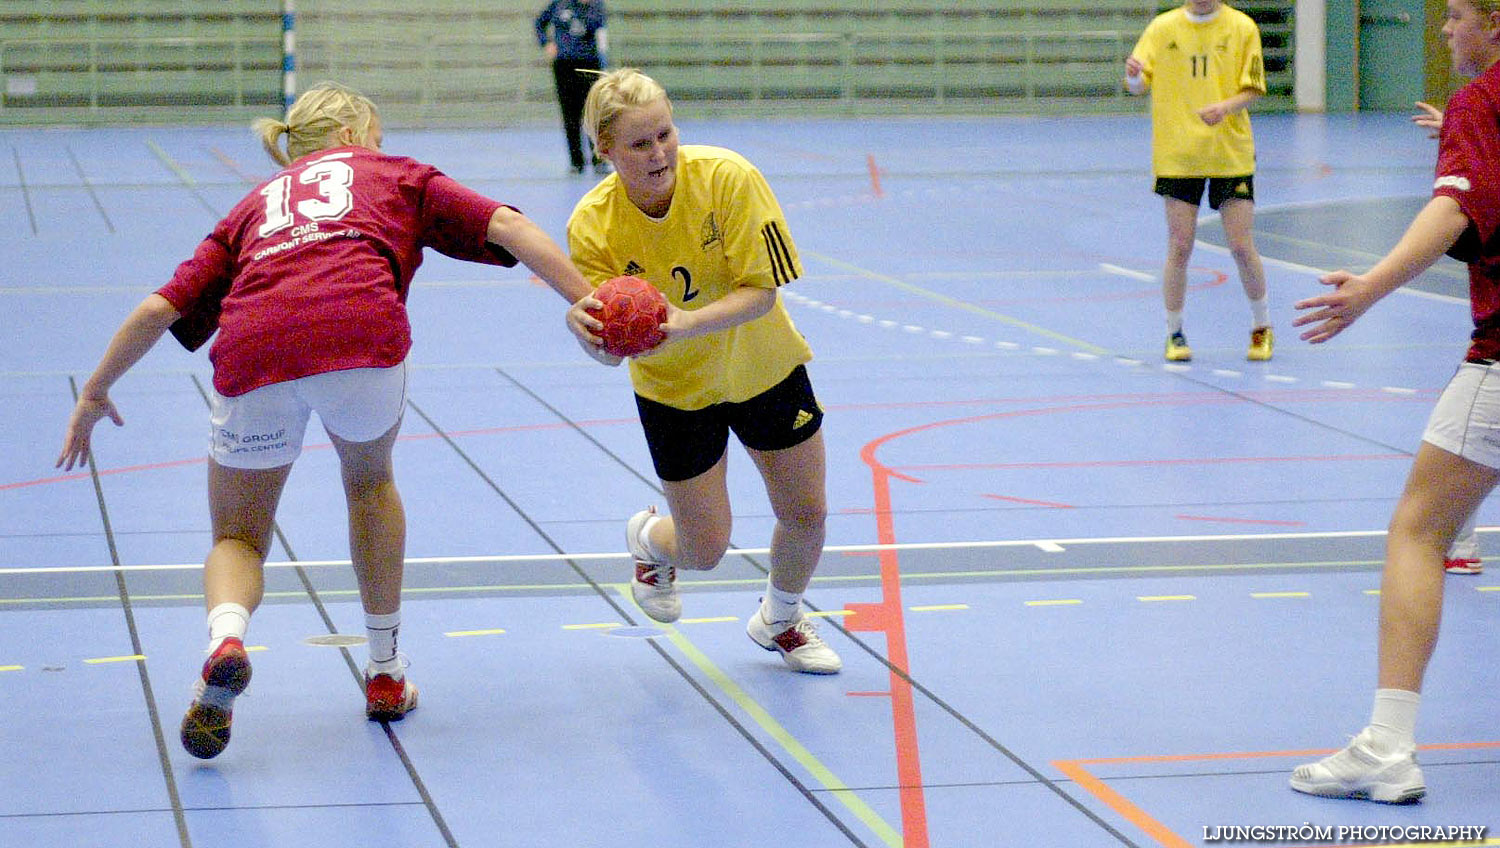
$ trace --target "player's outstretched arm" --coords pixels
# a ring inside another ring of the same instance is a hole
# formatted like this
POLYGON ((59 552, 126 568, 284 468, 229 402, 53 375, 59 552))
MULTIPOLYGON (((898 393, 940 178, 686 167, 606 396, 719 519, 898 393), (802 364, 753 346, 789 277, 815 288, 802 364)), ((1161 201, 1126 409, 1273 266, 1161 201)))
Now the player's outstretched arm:
POLYGON ((1455 200, 1440 194, 1432 198, 1418 214, 1396 246, 1369 271, 1360 275, 1338 270, 1323 277, 1321 282, 1336 287, 1333 292, 1300 301, 1294 307, 1305 312, 1293 321, 1294 326, 1314 326, 1301 334, 1301 338, 1315 344, 1331 339, 1353 323, 1377 301, 1426 270, 1455 243, 1469 225, 1469 220, 1455 200))
POLYGON ((504 248, 570 303, 565 321, 587 354, 604 364, 617 365, 620 360, 602 351, 602 339, 597 334, 604 325, 591 313, 604 305, 593 297, 593 288, 556 242, 530 219, 513 209, 501 206, 493 213, 487 229, 487 240, 504 248))
POLYGON ((90 449, 93 426, 107 416, 117 426, 123 426, 124 420, 108 396, 109 388, 154 345, 180 315, 170 302, 158 294, 152 293, 134 309, 114 335, 101 361, 83 387, 69 421, 62 450, 54 466, 67 471, 85 462, 90 449))

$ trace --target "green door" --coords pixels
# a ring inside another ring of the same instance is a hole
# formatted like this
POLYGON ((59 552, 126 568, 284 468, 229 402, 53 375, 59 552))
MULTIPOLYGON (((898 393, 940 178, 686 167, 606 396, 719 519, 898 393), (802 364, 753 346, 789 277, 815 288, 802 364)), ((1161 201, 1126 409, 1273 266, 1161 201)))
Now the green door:
POLYGON ((1359 70, 1359 107, 1362 111, 1411 109, 1414 102, 1424 97, 1424 5, 1413 0, 1358 0, 1359 70))

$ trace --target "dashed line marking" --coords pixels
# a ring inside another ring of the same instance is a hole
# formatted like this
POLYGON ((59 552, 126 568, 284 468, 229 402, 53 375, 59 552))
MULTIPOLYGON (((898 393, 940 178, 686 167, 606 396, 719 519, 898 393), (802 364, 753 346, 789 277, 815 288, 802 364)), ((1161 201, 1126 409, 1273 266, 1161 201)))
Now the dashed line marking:
POLYGON ((823 611, 805 611, 804 615, 808 617, 841 617, 855 614, 848 610, 825 610, 823 611))
POLYGON ((505 634, 508 631, 498 628, 492 628, 490 629, 482 629, 444 632, 444 635, 450 637, 470 637, 505 634))
POLYGON ((685 618, 679 620, 678 624, 693 624, 712 623, 735 622, 741 620, 736 616, 719 616, 717 617, 685 618))
POLYGON ((1034 600, 1025 602, 1025 606, 1037 606, 1035 607, 1050 606, 1080 605, 1084 602, 1080 599, 1053 599, 1049 600, 1034 600))
POLYGON ((957 611, 970 609, 969 604, 954 604, 928 605, 911 606, 907 609, 916 612, 945 611, 957 611))
POLYGON ((1242 373, 1238 371, 1226 369, 1215 369, 1211 372, 1216 376, 1225 377, 1232 377, 1237 378, 1242 376, 1242 373))
POLYGON ((1404 387, 1395 387, 1387 386, 1385 387, 1381 387, 1381 391, 1394 394, 1410 395, 1416 393, 1415 389, 1404 387))
POLYGON ((1159 595, 1157 596, 1138 596, 1138 600, 1142 602, 1160 602, 1183 601, 1192 601, 1198 599, 1193 595, 1159 595))
POLYGON ((561 629, 568 630, 598 630, 611 629, 623 626, 620 622, 603 622, 601 623, 571 624, 564 624, 561 629))
POLYGON ((1251 593, 1251 598, 1262 599, 1273 599, 1304 598, 1311 597, 1311 593, 1304 591, 1290 591, 1286 592, 1269 592, 1251 593))
POLYGON ((129 655, 110 657, 83 659, 84 663, 92 665, 125 662, 139 661, 147 659, 145 655, 129 655))
POLYGON ((0 666, 0 672, 17 671, 24 670, 24 666, 18 665, 7 665, 5 666, 0 666))
POLYGON ((1274 374, 1268 374, 1264 376, 1265 381, 1287 384, 1299 382, 1299 378, 1284 375, 1274 374))
POLYGON ((1338 389, 1351 389, 1356 387, 1356 384, 1350 382, 1329 380, 1325 380, 1321 383, 1324 387, 1338 389))

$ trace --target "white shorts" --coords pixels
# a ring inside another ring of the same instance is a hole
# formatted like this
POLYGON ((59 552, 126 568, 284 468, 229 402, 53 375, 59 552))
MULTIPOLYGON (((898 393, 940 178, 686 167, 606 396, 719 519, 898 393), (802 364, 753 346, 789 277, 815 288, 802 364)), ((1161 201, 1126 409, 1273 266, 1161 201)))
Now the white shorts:
POLYGON ((1500 469, 1500 370, 1500 366, 1465 362, 1459 368, 1440 397, 1428 420, 1423 440, 1437 447, 1471 461, 1495 469, 1500 469))
POLYGON ((329 372, 265 386, 239 396, 227 398, 212 391, 210 455, 219 465, 240 469, 269 469, 291 464, 301 453, 304 434, 311 412, 316 411, 326 430, 341 439, 352 442, 369 442, 385 434, 401 420, 406 394, 406 366, 404 362, 388 368, 361 368, 329 372))

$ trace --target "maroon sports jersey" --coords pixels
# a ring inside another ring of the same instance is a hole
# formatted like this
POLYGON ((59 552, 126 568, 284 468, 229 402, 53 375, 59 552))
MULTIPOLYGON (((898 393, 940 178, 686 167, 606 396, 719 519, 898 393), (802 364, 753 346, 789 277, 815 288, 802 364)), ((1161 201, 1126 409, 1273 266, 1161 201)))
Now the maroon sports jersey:
POLYGON ((1470 221, 1470 227, 1450 254, 1469 264, 1471 308, 1475 329, 1466 359, 1470 361, 1500 359, 1500 237, 1500 130, 1500 64, 1493 65, 1453 95, 1444 113, 1433 194, 1454 198, 1470 221))
POLYGON ((427 164, 352 145, 305 156, 245 196, 179 268, 170 282, 157 291, 184 316, 172 329, 185 346, 196 348, 217 328, 218 334, 210 350, 216 391, 232 397, 265 385, 336 370, 393 366, 404 360, 412 342, 404 301, 425 246, 462 260, 509 266, 517 260, 503 249, 486 241, 488 224, 499 203, 471 191, 427 164))

